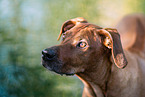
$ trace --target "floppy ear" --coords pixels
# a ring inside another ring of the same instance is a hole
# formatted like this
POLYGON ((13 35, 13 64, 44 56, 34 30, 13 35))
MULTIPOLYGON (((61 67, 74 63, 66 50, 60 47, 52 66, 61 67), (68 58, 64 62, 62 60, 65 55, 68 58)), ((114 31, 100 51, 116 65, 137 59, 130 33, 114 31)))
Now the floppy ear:
POLYGON ((127 60, 123 51, 121 43, 120 36, 116 29, 106 28, 104 29, 102 29, 98 32, 101 34, 104 36, 105 36, 103 43, 107 48, 111 49, 112 55, 115 65, 119 68, 124 68, 127 64, 127 60))
POLYGON ((87 23, 87 20, 83 19, 85 18, 79 17, 77 18, 72 19, 65 21, 67 22, 64 22, 61 28, 61 30, 57 40, 59 40, 62 34, 66 32, 66 31, 71 29, 72 28, 77 24, 80 23, 87 23))

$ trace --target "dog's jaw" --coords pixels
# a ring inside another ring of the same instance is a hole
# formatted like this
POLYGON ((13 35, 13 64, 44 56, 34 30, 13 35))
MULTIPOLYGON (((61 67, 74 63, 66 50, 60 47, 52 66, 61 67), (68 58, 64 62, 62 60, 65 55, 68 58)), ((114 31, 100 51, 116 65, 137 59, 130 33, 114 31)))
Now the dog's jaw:
MULTIPOLYGON (((61 68, 63 68, 60 66, 64 66, 63 65, 61 61, 57 62, 57 65, 55 61, 51 61, 45 60, 42 58, 44 57, 42 54, 41 63, 45 68, 58 74, 63 75, 71 76, 75 74, 76 72, 76 70, 72 68, 68 71, 70 72, 63 70, 63 72, 61 68), (59 67, 59 70, 58 68, 56 69, 55 67, 59 67), (53 67, 53 65, 54 65, 54 66, 53 67)), ((82 71, 83 71, 83 70, 82 69, 82 71)))

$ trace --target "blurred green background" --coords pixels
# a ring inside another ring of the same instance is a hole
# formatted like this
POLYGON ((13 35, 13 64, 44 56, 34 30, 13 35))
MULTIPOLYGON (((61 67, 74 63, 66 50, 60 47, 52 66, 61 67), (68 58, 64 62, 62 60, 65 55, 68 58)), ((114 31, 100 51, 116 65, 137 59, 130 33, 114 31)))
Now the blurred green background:
POLYGON ((86 18, 90 22, 99 25, 103 27, 114 27, 121 18, 125 15, 132 13, 145 13, 145 0, 0 0, 0 97, 81 97, 83 86, 82 82, 75 76, 71 77, 61 76, 52 72, 51 72, 44 68, 41 64, 41 52, 44 48, 52 46, 60 43, 60 40, 58 43, 57 39, 61 26, 63 22, 69 19, 78 17, 82 17, 86 18))

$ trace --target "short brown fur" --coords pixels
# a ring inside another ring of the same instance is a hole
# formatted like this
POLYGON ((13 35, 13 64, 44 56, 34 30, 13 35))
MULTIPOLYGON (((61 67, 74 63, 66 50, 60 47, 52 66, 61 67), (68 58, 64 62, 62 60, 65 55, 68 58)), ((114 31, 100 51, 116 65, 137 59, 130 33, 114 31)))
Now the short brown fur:
MULTIPOLYGON (((144 97, 145 95, 145 83, 144 85, 145 79, 145 60, 144 51, 145 21, 141 21, 143 17, 138 17, 138 15, 128 16, 129 17, 134 17, 129 22, 129 24, 133 20, 137 18, 137 22, 135 22, 138 30, 134 30, 127 29, 127 31, 137 31, 138 35, 135 37, 134 41, 128 48, 123 50, 121 43, 120 36, 116 29, 108 28, 103 28, 93 24, 88 23, 84 18, 77 18, 66 21, 62 26, 60 34, 58 40, 62 34, 63 39, 60 45, 59 45, 48 48, 42 51, 42 65, 48 69, 55 72, 60 74, 73 75, 77 75, 80 80, 84 83, 84 89, 82 97, 144 97), (141 35, 142 41, 140 38, 141 35), (142 42, 143 44, 139 43, 142 42)), ((119 31, 126 31, 124 25, 125 21, 123 20, 119 25, 119 31)))

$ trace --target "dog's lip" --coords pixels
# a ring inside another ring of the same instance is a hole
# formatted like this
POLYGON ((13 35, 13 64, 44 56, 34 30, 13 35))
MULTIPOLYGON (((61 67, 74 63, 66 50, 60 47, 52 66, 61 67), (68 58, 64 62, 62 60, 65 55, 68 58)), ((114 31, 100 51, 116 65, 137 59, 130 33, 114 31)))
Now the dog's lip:
POLYGON ((55 70, 54 69, 49 67, 49 66, 42 64, 46 69, 54 72, 62 76, 64 75, 68 76, 72 76, 76 73, 67 73, 59 72, 55 70))
POLYGON ((51 68, 48 66, 46 66, 47 69, 56 73, 62 76, 64 75, 68 76, 72 76, 76 73, 69 73, 58 71, 54 70, 56 69, 51 68))
POLYGON ((55 70, 56 69, 50 68, 46 63, 45 65, 45 61, 48 61, 46 60, 44 55, 41 56, 42 60, 42 64, 46 69, 54 72, 62 76, 64 75, 68 76, 72 76, 76 74, 74 73, 71 72, 71 73, 60 72, 55 70))
POLYGON ((74 73, 67 73, 59 72, 55 70, 54 69, 49 67, 50 66, 44 65, 43 65, 45 68, 58 74, 62 76, 66 75, 67 76, 72 76, 76 74, 74 73))
POLYGON ((44 55, 42 54, 41 58, 45 61, 52 61, 44 55))
POLYGON ((76 74, 74 73, 61 73, 54 71, 55 72, 58 74, 62 75, 61 76, 65 75, 68 76, 72 76, 76 74))
POLYGON ((51 71, 53 71, 52 68, 51 68, 47 65, 42 63, 43 66, 47 69, 51 71))

